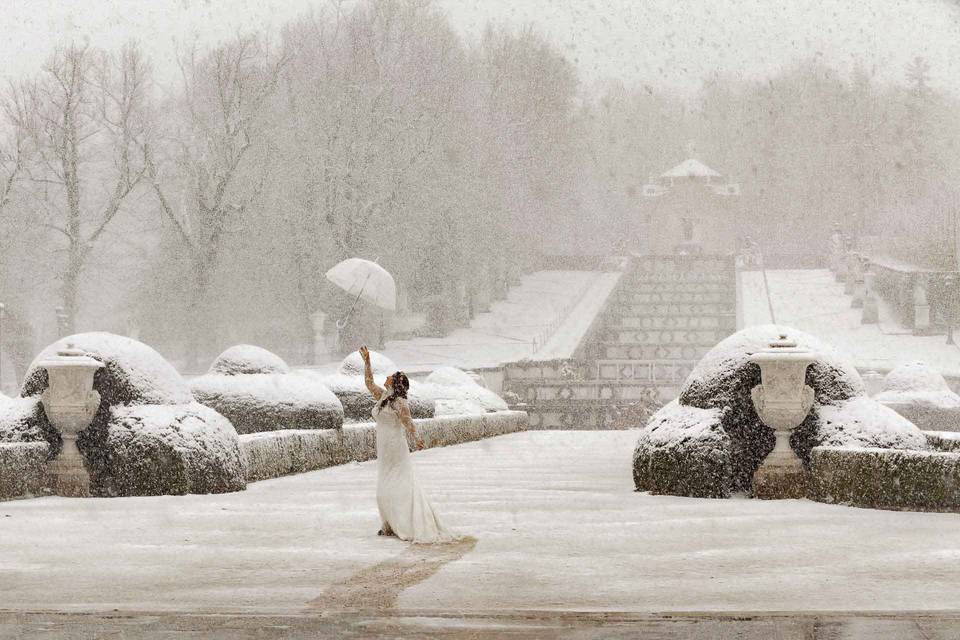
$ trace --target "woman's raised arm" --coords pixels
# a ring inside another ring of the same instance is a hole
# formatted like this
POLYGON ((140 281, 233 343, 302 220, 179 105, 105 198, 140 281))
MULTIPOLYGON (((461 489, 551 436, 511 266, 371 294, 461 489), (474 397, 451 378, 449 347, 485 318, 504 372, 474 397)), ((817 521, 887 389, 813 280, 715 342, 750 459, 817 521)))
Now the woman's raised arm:
POLYGON ((366 387, 373 396, 375 400, 379 401, 383 397, 385 390, 376 384, 374 380, 370 359, 370 354, 368 349, 366 346, 362 346, 359 351, 360 354, 364 362, 365 372, 364 374, 366 387))

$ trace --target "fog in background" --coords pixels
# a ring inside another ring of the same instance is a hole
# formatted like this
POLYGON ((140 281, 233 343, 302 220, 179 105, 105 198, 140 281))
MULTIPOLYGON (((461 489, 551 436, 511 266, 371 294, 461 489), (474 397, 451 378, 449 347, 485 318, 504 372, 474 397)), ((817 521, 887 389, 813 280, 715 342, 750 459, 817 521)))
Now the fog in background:
POLYGON ((0 302, 5 303, 4 352, 17 375, 40 348, 66 331, 107 330, 143 339, 187 371, 200 370, 220 349, 243 341, 261 345, 296 363, 314 362, 318 311, 327 314, 326 332, 351 303, 324 283, 323 272, 352 255, 378 260, 397 278, 403 306, 398 318, 363 312, 346 338, 378 343, 413 317, 446 327, 467 322, 479 297, 500 295, 518 275, 551 263, 544 256, 621 255, 643 250, 643 185, 692 154, 741 186, 737 225, 784 266, 809 266, 825 258, 834 223, 855 239, 883 236, 912 260, 955 269, 960 175, 960 7, 949 2, 600 2, 252 1, 98 2, 13 2, 3 18, 5 74, 0 121, 0 302))

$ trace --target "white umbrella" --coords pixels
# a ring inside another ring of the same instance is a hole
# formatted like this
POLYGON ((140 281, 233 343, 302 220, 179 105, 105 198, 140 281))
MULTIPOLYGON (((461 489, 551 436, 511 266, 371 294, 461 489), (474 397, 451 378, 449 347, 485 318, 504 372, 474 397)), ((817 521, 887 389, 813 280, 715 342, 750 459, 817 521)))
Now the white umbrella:
POLYGON ((386 270, 376 263, 358 258, 350 258, 339 263, 329 270, 325 275, 328 280, 351 295, 384 309, 396 311, 396 286, 393 278, 386 270))

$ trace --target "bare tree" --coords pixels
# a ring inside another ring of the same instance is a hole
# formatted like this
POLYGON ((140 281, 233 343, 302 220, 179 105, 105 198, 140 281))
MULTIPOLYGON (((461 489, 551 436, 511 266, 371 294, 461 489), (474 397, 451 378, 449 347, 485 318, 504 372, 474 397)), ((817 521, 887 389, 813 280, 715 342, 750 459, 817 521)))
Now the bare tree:
POLYGON ((149 70, 138 48, 131 43, 114 56, 83 46, 72 45, 59 50, 48 60, 39 76, 12 87, 4 111, 13 123, 20 146, 29 140, 32 153, 30 161, 20 166, 30 185, 28 196, 41 217, 40 224, 60 234, 67 242, 67 258, 60 269, 62 302, 68 331, 72 331, 80 305, 80 282, 87 261, 96 244, 144 175, 145 167, 137 160, 144 131, 142 117, 148 97, 149 70))
POLYGON ((194 280, 190 296, 189 312, 196 329, 191 331, 187 348, 191 366, 195 365, 200 347, 208 344, 211 321, 205 316, 203 307, 219 262, 225 237, 241 222, 248 208, 262 190, 268 164, 263 154, 255 157, 254 147, 266 144, 264 130, 268 126, 269 100, 275 91, 280 73, 291 57, 285 49, 274 55, 263 39, 256 36, 238 36, 235 40, 199 58, 195 49, 180 59, 182 90, 166 124, 168 133, 154 144, 145 144, 143 150, 151 185, 163 215, 170 223, 189 256, 194 280))

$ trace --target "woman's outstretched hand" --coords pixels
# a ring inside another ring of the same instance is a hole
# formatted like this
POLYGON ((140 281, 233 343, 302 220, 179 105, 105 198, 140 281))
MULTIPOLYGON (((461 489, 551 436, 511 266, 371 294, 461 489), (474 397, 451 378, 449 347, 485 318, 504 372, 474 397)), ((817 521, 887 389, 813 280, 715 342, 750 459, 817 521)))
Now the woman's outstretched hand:
POLYGON ((359 352, 363 360, 366 364, 370 364, 370 352, 366 345, 360 347, 359 352))

